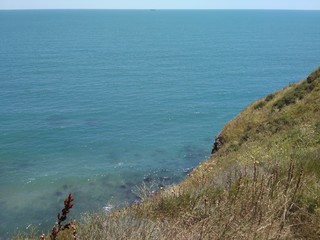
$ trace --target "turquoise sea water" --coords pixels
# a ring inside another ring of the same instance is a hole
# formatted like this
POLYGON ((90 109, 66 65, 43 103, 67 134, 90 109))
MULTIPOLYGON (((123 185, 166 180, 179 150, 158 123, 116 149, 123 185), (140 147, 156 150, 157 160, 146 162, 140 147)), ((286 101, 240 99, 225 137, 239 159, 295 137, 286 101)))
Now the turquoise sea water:
POLYGON ((158 185, 167 185, 182 180, 190 169, 209 156, 214 137, 226 123, 253 101, 294 81, 301 80, 320 64, 320 11, 146 11, 61 10, 57 11, 0 11, 0 223, 0 240, 16 229, 24 229, 31 224, 47 230, 55 221, 56 213, 62 208, 63 200, 69 192, 73 192, 76 200, 73 212, 75 217, 81 212, 101 209, 109 204, 115 205, 136 200, 131 188, 144 182, 157 181, 158 185))

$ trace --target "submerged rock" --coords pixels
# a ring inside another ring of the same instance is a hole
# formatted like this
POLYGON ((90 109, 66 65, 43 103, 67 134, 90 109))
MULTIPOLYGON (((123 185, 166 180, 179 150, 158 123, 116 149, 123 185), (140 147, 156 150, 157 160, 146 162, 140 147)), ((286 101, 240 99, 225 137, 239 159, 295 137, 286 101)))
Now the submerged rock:
POLYGON ((63 195, 64 194, 60 191, 56 191, 54 194, 54 195, 59 197, 63 195))

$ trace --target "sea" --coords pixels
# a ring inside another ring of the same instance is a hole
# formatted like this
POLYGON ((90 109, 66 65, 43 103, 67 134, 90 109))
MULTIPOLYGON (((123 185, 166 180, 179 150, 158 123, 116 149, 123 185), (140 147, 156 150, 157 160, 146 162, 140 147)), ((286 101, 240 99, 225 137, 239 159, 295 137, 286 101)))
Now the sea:
POLYGON ((63 201, 70 192, 76 200, 69 216, 80 220, 83 212, 105 211, 139 201, 139 189, 145 187, 152 191, 177 183, 185 178, 192 169, 209 157, 214 138, 228 121, 234 118, 244 108, 252 102, 293 82, 301 80, 320 65, 320 11, 248 10, 28 10, 24 11, 0 11, 0 239, 7 239, 12 233, 36 227, 41 231, 49 231, 55 223, 57 214, 63 207, 63 201))

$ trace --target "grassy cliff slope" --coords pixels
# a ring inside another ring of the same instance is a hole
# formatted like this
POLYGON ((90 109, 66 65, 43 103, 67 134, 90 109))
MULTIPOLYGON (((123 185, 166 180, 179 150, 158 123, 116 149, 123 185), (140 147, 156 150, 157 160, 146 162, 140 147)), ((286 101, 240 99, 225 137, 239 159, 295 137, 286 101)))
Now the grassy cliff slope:
POLYGON ((199 165, 186 180, 178 185, 162 190, 150 197, 147 186, 140 187, 141 202, 106 215, 101 213, 85 215, 77 228, 79 239, 235 239, 320 239, 320 67, 303 81, 296 83, 255 102, 242 111, 239 115, 225 126, 216 140, 211 158, 199 165))

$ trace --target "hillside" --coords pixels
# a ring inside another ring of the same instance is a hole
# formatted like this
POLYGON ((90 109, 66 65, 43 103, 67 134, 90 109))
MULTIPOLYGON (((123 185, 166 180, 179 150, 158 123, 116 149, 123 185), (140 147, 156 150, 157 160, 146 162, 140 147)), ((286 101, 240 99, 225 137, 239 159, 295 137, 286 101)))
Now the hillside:
MULTIPOLYGON (((296 83, 255 102, 242 111, 239 115, 225 126, 215 141, 211 157, 196 168, 187 179, 178 185, 162 190, 152 196, 145 185, 139 187, 141 202, 113 212, 108 215, 104 213, 88 214, 78 223, 77 230, 79 239, 221 239, 320 239, 320 79, 320 67, 303 81, 296 83)), ((66 232, 60 238, 65 238, 66 232)))

